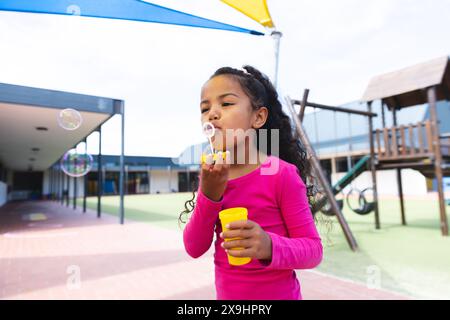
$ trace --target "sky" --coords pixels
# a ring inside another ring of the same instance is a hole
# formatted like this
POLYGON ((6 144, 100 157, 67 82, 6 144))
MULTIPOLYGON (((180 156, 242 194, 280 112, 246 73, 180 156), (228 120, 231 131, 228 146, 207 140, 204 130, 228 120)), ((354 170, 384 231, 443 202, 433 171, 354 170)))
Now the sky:
MULTIPOLYGON (((201 86, 217 68, 224 66, 241 67, 245 64, 251 64, 273 78, 275 61, 273 41, 270 36, 256 36, 234 32, 148 23, 79 17, 7 12, 0 12, 0 82, 87 94, 125 100, 125 155, 132 155, 176 157, 189 146, 205 141, 201 131, 199 102, 201 86)), ((358 100, 362 95, 371 77, 445 55, 450 55, 450 0, 362 0, 268 0, 268 6, 277 29, 282 32, 278 81, 281 92, 295 98, 301 98, 304 88, 310 88, 309 100, 319 103, 337 105, 358 100)), ((254 30, 265 31, 259 24, 218 0, 158 0, 149 2, 214 20, 254 30)), ((103 154, 120 154, 120 118, 116 116, 103 126, 103 154)), ((98 138, 96 132, 88 138, 88 153, 97 153, 98 138)))

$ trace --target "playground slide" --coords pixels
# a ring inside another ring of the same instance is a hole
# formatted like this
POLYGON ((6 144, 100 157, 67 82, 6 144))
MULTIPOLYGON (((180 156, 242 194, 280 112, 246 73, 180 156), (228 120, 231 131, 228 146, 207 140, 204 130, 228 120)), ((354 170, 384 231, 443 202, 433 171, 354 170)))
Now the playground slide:
MULTIPOLYGON (((366 155, 357 162, 350 171, 347 172, 345 176, 340 179, 337 183, 333 185, 332 190, 333 194, 335 195, 338 193, 360 175, 366 169, 367 165, 370 160, 370 156, 366 155)), ((313 206, 312 211, 315 212, 319 211, 327 202, 327 198, 323 197, 317 201, 317 203, 313 206)))

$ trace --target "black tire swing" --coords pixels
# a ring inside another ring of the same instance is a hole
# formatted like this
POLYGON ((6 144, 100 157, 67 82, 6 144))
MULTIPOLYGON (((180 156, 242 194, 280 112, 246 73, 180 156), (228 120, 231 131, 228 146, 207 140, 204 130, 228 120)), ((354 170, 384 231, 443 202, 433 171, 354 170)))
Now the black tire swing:
POLYGON ((366 199, 365 194, 368 190, 372 190, 374 189, 370 187, 365 189, 361 191, 355 188, 353 188, 347 193, 346 197, 346 201, 349 208, 356 213, 360 215, 366 215, 375 210, 375 204, 374 202, 370 202, 366 199), (359 193, 358 200, 359 206, 358 208, 352 207, 349 200, 354 192, 358 192, 359 193))
MULTIPOLYGON (((324 205, 320 211, 325 215, 328 216, 334 216, 335 214, 331 207, 331 206, 328 201, 327 201, 325 205, 324 205)), ((336 199, 337 204, 341 211, 343 208, 344 200, 342 199, 336 199)))

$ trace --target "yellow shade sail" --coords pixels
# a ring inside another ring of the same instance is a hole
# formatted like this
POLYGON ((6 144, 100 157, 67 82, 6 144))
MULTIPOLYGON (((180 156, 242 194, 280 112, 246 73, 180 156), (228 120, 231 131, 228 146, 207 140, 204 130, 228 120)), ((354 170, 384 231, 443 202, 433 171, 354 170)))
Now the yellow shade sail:
POLYGON ((252 19, 256 21, 265 27, 274 28, 274 24, 270 15, 266 1, 267 0, 220 0, 223 2, 234 8, 252 19))

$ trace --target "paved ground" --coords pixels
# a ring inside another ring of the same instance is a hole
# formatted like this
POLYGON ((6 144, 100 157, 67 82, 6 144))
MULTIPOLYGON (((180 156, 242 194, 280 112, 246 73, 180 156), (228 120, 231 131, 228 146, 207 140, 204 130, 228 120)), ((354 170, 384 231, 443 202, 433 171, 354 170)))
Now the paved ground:
MULTIPOLYGON (((0 299, 215 299, 212 251, 198 259, 192 259, 184 251, 181 232, 159 227, 146 223, 128 221, 123 225, 119 225, 116 217, 105 214, 99 220, 91 209, 84 213, 49 201, 10 203, 0 208, 0 299)), ((408 297, 382 290, 370 289, 364 284, 337 278, 314 271, 299 271, 304 299, 407 299, 408 297)))

